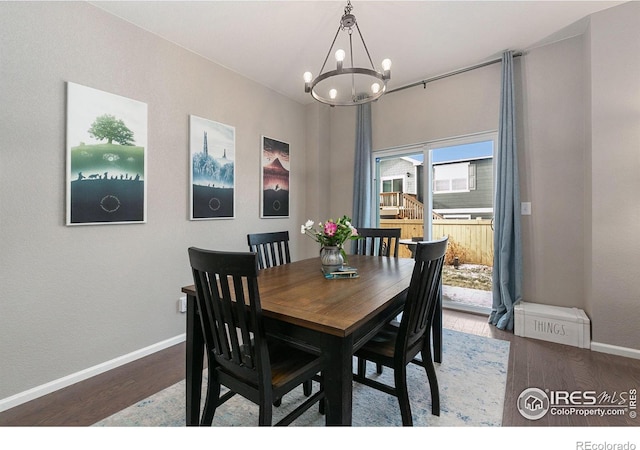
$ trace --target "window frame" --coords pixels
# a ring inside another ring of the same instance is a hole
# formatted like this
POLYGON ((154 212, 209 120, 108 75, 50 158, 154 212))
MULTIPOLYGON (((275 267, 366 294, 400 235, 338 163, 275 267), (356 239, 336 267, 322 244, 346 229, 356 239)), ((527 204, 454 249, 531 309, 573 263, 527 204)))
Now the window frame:
POLYGON ((432 188, 434 196, 435 195, 454 193, 463 193, 471 191, 470 184, 470 168, 472 165, 470 161, 465 161, 461 162, 457 162, 441 164, 434 164, 433 167, 434 174, 433 175, 433 184, 432 188), (436 174, 437 168, 444 168, 445 165, 450 167, 457 166, 464 166, 464 170, 460 170, 465 174, 466 187, 462 189, 453 189, 454 180, 458 180, 463 178, 437 178, 436 174), (437 190, 436 185, 438 181, 444 181, 448 181, 449 189, 445 190, 437 190))
MULTIPOLYGON (((392 175, 394 176, 389 176, 381 177, 380 182, 380 192, 387 192, 385 191, 384 190, 384 182, 387 181, 391 181, 392 187, 393 187, 395 179, 396 180, 400 180, 402 183, 402 191, 399 192, 406 192, 406 182, 405 178, 397 175, 392 175)), ((388 191, 391 192, 397 192, 399 191, 391 190, 393 191, 388 191)))

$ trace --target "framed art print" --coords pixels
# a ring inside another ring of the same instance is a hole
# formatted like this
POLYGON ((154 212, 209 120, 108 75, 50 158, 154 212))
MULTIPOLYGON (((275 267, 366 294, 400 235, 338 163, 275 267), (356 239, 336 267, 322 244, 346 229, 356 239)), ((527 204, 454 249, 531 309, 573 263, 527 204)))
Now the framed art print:
POLYGON ((191 209, 190 220, 196 220, 234 218, 235 168, 235 127, 191 115, 190 124, 191 196, 191 209))
POLYGON ((67 131, 66 142, 67 148, 66 225, 140 223, 146 222, 147 168, 147 105, 141 102, 70 82, 67 85, 67 131))
POLYGON ((261 143, 262 151, 261 178, 261 218, 282 218, 289 217, 290 193, 290 163, 289 144, 262 135, 261 143))

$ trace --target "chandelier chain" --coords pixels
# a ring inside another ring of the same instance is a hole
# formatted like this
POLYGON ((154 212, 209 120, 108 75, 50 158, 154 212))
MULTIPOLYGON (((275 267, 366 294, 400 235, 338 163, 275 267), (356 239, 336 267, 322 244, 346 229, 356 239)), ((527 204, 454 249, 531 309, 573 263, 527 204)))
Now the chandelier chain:
POLYGON ((344 13, 345 15, 350 14, 353 8, 353 6, 351 4, 350 0, 348 0, 346 7, 345 5, 344 13))

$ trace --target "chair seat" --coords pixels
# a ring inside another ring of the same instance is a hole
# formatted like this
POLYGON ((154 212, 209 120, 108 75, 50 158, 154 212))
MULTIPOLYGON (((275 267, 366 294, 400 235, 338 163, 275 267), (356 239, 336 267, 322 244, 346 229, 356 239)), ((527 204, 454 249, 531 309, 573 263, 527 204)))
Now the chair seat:
POLYGON ((363 353, 372 353, 379 354, 384 356, 393 357, 398 331, 398 326, 397 322, 391 322, 386 324, 380 331, 363 346, 359 351, 363 353))
POLYGON ((269 343, 269 351, 271 363, 273 391, 276 395, 283 391, 287 392, 299 383, 299 378, 305 374, 313 375, 320 372, 322 367, 321 358, 317 355, 312 354, 291 346, 284 344, 273 344, 271 340, 269 343))
MULTIPOLYGON (((274 395, 283 394, 289 391, 298 384, 300 376, 304 376, 309 373, 309 377, 319 372, 321 368, 321 361, 319 356, 289 345, 277 339, 268 338, 268 347, 271 371, 271 382, 274 395)), ((217 369, 220 373, 237 378, 240 375, 229 373, 223 366, 218 366, 217 369)), ((254 380, 247 378, 242 378, 243 382, 257 389, 257 384, 254 380)))
MULTIPOLYGON (((389 367, 393 367, 396 346, 399 330, 399 323, 395 320, 388 323, 362 347, 355 353, 355 357, 360 357, 366 360, 381 364, 389 367)), ((411 359, 417 355, 421 349, 420 345, 417 345, 407 351, 411 359)), ((422 361, 412 361, 420 364, 422 361)))

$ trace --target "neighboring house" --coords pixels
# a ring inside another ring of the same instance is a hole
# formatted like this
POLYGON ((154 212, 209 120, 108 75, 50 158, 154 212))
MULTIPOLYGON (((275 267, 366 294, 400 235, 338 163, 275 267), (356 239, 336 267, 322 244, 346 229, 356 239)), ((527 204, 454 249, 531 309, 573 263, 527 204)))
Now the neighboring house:
POLYGON ((493 157, 483 157, 482 158, 442 162, 434 165, 433 211, 441 215, 445 218, 474 219, 478 218, 487 219, 493 218, 493 157))
POLYGON ((422 161, 409 157, 400 157, 381 161, 380 166, 381 192, 402 192, 416 196, 419 201, 422 201, 422 161))
POLYGON ((380 218, 423 218, 423 161, 409 157, 401 157, 381 161, 379 166, 380 174, 380 218), (420 212, 416 213, 417 208, 420 212))
MULTIPOLYGON (((483 157, 439 162, 433 164, 433 212, 445 218, 472 219, 478 218, 487 219, 493 218, 493 157, 483 157)), ((410 157, 401 157, 380 162, 380 181, 381 203, 380 216, 403 218, 402 206, 406 206, 408 196, 423 204, 423 162, 410 157)))

